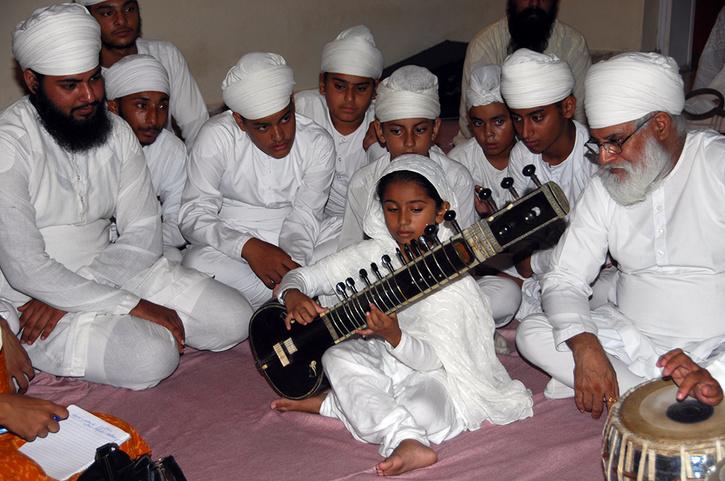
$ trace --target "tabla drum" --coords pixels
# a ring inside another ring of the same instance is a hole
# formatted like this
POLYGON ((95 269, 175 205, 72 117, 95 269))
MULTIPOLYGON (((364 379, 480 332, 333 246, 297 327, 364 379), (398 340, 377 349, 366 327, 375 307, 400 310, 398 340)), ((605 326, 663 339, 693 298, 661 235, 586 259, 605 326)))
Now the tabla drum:
POLYGON ((713 408, 690 398, 678 403, 676 399, 677 386, 671 381, 656 380, 645 383, 630 390, 611 408, 603 435, 602 461, 606 481, 674 481, 697 480, 720 481, 725 481, 725 473, 720 473, 725 455, 725 406, 721 404, 713 408))

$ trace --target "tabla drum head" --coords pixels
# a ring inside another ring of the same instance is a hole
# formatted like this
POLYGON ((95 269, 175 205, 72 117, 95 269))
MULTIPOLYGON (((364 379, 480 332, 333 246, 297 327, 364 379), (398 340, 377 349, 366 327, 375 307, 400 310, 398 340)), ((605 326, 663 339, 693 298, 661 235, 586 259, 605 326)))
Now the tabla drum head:
POLYGON ((623 400, 620 411, 622 425, 628 430, 653 441, 679 443, 689 441, 701 442, 710 439, 718 439, 725 438, 725 408, 722 403, 714 407, 707 406, 690 397, 681 402, 676 400, 677 386, 671 381, 660 380, 644 384, 629 392, 623 400))

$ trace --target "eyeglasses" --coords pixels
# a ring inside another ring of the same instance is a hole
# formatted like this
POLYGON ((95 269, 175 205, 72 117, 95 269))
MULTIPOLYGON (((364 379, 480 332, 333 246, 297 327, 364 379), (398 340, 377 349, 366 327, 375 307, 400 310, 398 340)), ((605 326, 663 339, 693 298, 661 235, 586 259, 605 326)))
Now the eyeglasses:
POLYGON ((655 116, 659 112, 653 112, 640 119, 639 124, 631 134, 621 140, 610 140, 600 143, 597 142, 597 140, 592 138, 584 144, 589 154, 597 158, 601 149, 612 155, 617 155, 621 153, 626 142, 630 139, 655 116))

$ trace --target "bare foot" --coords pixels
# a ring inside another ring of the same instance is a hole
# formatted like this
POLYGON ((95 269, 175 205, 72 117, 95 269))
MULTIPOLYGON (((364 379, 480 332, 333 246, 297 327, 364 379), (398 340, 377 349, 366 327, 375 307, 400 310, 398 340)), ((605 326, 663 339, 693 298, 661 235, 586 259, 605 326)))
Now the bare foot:
POLYGON ((376 465, 375 469, 379 476, 392 476, 429 466, 437 462, 437 455, 435 451, 429 447, 427 447, 418 441, 410 439, 407 439, 402 441, 388 458, 376 465))
POLYGON ((327 391, 312 397, 300 400, 292 400, 284 398, 278 399, 272 402, 270 407, 278 411, 283 412, 293 411, 319 414, 321 405, 327 395, 327 391))

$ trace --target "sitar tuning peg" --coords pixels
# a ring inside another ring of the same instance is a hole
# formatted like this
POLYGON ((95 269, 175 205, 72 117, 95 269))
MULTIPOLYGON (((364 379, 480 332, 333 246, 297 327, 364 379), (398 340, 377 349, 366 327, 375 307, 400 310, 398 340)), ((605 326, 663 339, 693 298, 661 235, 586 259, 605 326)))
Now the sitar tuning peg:
POLYGON ((359 276, 360 278, 367 287, 371 287, 371 283, 368 277, 368 272, 364 269, 360 269, 359 272, 359 276))
POLYGON ((347 299, 348 297, 345 284, 342 282, 340 282, 336 284, 335 290, 338 296, 338 297, 341 301, 347 299))
POLYGON ((351 276, 346 279, 346 283, 352 293, 357 293, 357 289, 356 289, 354 280, 351 276))
POLYGON ((396 248, 396 254, 401 264, 401 265, 405 265, 406 263, 405 259, 402 253, 399 248, 396 248))
POLYGON ((415 256, 409 244, 405 244, 404 246, 403 244, 403 248, 407 257, 409 261, 413 261, 415 257, 415 256))
POLYGON ((513 198, 514 199, 518 199, 519 195, 515 188, 513 187, 514 181, 515 180, 511 177, 505 177, 501 182, 501 187, 508 190, 511 194, 513 198))
POLYGON ((394 268, 393 268, 390 256, 386 254, 384 254, 381 259, 382 262, 384 266, 388 269, 391 274, 394 272, 394 268))
POLYGON ((430 224, 425 227, 424 234, 425 236, 432 245, 437 245, 441 243, 437 237, 438 228, 437 224, 430 224))
POLYGON ((537 188, 540 188, 542 185, 540 181, 536 175, 536 168, 533 164, 529 164, 524 167, 522 171, 523 175, 530 178, 537 188))
POLYGON ((498 208, 493 198, 491 189, 487 188, 481 188, 477 193, 479 199, 487 204, 491 210, 491 213, 495 213, 498 209, 498 208))
POLYGON ((427 252, 431 250, 431 246, 428 242, 425 235, 421 235, 418 239, 418 243, 421 248, 422 252, 427 252))
POLYGON ((410 244, 410 248, 413 253, 414 257, 420 257, 423 253, 419 244, 416 239, 412 239, 409 244, 410 244))
POLYGON ((370 266, 373 273, 376 277, 378 280, 382 280, 383 276, 382 276, 378 267, 377 264, 373 263, 372 262, 370 266))
POLYGON ((462 232, 460 227, 456 220, 456 212, 453 210, 448 210, 444 215, 444 220, 450 223, 455 231, 459 234, 462 232))

